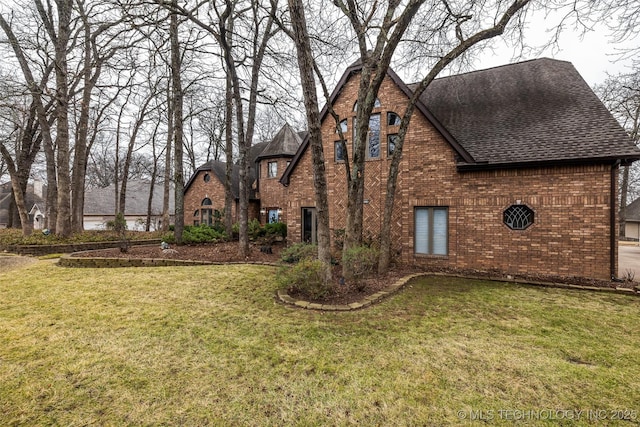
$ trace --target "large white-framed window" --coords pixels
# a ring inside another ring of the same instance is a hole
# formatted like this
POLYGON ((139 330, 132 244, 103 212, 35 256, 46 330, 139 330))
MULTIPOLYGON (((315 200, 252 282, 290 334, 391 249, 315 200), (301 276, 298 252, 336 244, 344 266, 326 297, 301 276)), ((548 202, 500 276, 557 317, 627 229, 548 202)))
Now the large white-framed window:
POLYGON ((415 234, 414 237, 414 252, 417 254, 430 255, 448 255, 448 207, 416 207, 414 211, 415 234))

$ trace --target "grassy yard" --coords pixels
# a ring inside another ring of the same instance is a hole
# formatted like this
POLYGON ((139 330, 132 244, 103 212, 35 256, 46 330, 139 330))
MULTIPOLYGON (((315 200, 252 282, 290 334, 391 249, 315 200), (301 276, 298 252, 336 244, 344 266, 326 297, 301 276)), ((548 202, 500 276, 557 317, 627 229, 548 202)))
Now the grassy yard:
POLYGON ((46 260, 10 271, 0 273, 0 425, 363 425, 460 425, 476 418, 474 425, 523 423, 557 425, 559 419, 566 425, 638 425, 640 421, 640 298, 444 278, 424 278, 385 302, 360 312, 324 313, 293 309, 274 303, 275 269, 261 266, 223 266, 95 270, 61 268, 46 260), (632 422, 611 420, 619 416, 630 418, 632 422))

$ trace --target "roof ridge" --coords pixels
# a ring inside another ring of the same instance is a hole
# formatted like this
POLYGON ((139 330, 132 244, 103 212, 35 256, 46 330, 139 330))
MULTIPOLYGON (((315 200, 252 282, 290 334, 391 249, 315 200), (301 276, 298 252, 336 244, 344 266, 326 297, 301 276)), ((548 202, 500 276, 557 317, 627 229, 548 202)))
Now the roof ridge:
MULTIPOLYGON (((458 74, 454 74, 435 78, 434 81, 440 81, 451 78, 460 77, 472 74, 480 73, 505 68, 527 64, 532 62, 545 61, 563 62, 567 64, 571 64, 571 62, 569 61, 546 57, 541 57, 522 61, 505 64, 474 70, 463 72, 458 74)), ((412 87, 420 83, 419 81, 407 84, 407 86, 412 87)))

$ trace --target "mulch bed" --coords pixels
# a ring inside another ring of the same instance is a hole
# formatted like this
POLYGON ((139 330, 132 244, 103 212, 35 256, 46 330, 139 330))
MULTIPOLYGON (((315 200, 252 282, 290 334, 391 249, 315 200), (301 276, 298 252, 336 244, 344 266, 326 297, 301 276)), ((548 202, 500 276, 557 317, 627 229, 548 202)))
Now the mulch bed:
POLYGON ((170 250, 163 250, 159 245, 147 246, 132 246, 128 248, 127 252, 123 252, 118 248, 81 252, 73 254, 74 257, 94 257, 117 258, 147 258, 204 261, 224 263, 231 262, 252 262, 277 263, 280 258, 280 252, 284 248, 284 244, 280 243, 271 245, 271 253, 261 252, 261 246, 255 245, 250 245, 248 256, 244 258, 239 255, 238 246, 238 242, 221 242, 223 243, 195 245, 170 245, 170 250))

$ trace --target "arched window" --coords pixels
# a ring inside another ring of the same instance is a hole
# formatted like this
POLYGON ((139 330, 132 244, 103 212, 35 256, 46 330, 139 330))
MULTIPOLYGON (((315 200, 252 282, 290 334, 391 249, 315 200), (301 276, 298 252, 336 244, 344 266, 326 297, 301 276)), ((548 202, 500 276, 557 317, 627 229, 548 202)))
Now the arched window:
POLYGON ((194 212, 194 215, 192 216, 197 217, 199 216, 199 211, 197 208, 194 212))
POLYGON ((400 125, 401 119, 399 115, 394 112, 388 112, 387 115, 387 125, 390 126, 395 126, 400 125))
POLYGON ((210 180, 211 179, 210 174, 206 173, 205 174, 203 178, 204 182, 207 182, 207 184, 210 180))
POLYGON ((212 204, 212 202, 210 198, 204 198, 202 201, 201 205, 204 206, 211 206, 212 204))

